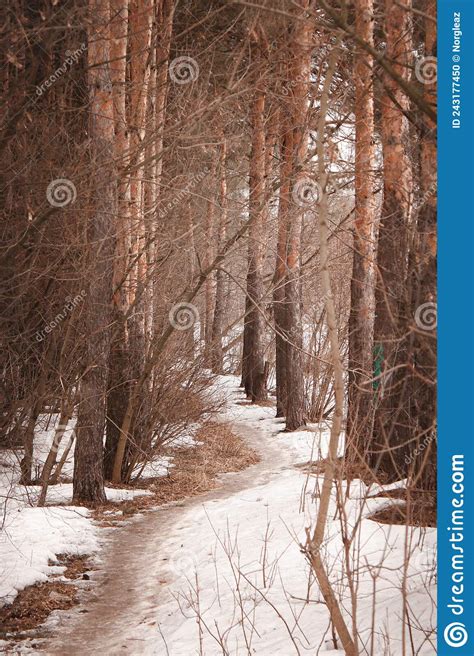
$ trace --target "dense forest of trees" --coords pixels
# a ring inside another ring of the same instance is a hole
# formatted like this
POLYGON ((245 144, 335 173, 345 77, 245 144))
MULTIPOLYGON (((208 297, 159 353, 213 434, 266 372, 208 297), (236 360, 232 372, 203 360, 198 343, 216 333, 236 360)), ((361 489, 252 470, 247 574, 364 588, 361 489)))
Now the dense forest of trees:
POLYGON ((385 482, 407 478, 412 490, 433 490, 436 479, 436 68, 436 6, 434 0, 282 0, 251 2, 154 0, 14 1, 4 4, 0 49, 7 64, 2 68, 1 185, 1 445, 23 446, 22 482, 40 477, 45 488, 58 472, 54 448, 42 472, 33 471, 34 430, 39 414, 50 408, 61 414, 60 426, 77 415, 76 431, 69 447, 75 450, 74 495, 76 502, 92 503, 104 500, 104 481, 129 482, 136 468, 158 451, 175 424, 194 421, 207 410, 205 393, 213 374, 240 374, 248 399, 261 404, 276 396, 276 412, 290 431, 325 418, 342 417, 346 425, 345 460, 349 472, 385 482))
MULTIPOLYGON (((60 481, 65 460, 74 453, 73 503, 97 508, 106 501, 105 486, 133 485, 171 439, 215 412, 220 402, 215 393, 221 373, 238 376, 249 404, 272 407, 284 433, 330 425, 313 528, 300 548, 306 556, 337 635, 347 655, 359 654, 356 612, 349 627, 322 555, 334 488, 346 527, 340 480, 386 483, 404 481, 405 499, 434 498, 436 489, 436 1, 427 0, 9 0, 1 8, 2 114, 0 133, 1 234, 0 259, 0 448, 19 454, 22 486, 41 485, 38 506, 45 506, 49 488, 60 481), (52 446, 40 468, 34 456, 41 416, 57 416, 52 446)), ((348 563, 352 537, 343 543, 353 610, 358 605, 348 563)))

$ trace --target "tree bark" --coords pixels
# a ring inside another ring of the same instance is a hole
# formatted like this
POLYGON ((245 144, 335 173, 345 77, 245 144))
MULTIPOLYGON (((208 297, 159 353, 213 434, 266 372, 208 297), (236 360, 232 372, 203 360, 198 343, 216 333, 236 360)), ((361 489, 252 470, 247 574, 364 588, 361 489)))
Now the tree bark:
POLYGON ((244 368, 245 376, 245 385, 248 395, 253 402, 264 401, 267 397, 264 354, 263 287, 263 269, 265 246, 263 239, 265 203, 265 128, 264 123, 265 101, 265 91, 261 89, 256 89, 251 110, 252 136, 252 147, 249 170, 249 221, 247 285, 248 311, 244 329, 244 345, 247 338, 248 351, 246 355, 244 368))
POLYGON ((115 237, 114 220, 116 209, 116 178, 113 164, 114 156, 114 116, 109 65, 110 55, 109 44, 110 4, 103 0, 89 0, 88 67, 90 101, 90 115, 89 134, 91 142, 91 154, 96 172, 93 182, 92 199, 93 212, 88 221, 87 238, 91 256, 90 281, 84 314, 85 332, 87 339, 85 346, 85 369, 80 385, 74 469, 73 494, 74 502, 101 503, 105 501, 103 462, 103 445, 109 354, 113 272, 112 261, 115 237))
MULTIPOLYGON (((287 388, 286 429, 292 431, 306 424, 306 410, 302 348, 303 348, 303 332, 301 306, 301 237, 304 214, 304 206, 294 203, 290 212, 288 231, 288 242, 286 266, 285 304, 288 341, 286 346, 287 388)), ((292 197, 293 201, 299 196, 300 190, 306 179, 305 166, 308 148, 307 122, 308 118, 310 73, 311 73, 312 36, 313 24, 309 16, 305 13, 309 6, 308 0, 300 0, 298 4, 298 19, 295 24, 291 52, 291 116, 293 132, 293 156, 292 197)))
MULTIPOLYGON (((407 294, 407 273, 410 220, 410 213, 413 201, 413 177, 409 150, 410 146, 409 122, 403 112, 409 110, 409 99, 389 74, 384 77, 384 93, 382 97, 382 130, 384 194, 378 240, 377 264, 376 307, 374 334, 374 355, 376 380, 373 385, 375 392, 374 436, 370 449, 369 463, 376 474, 382 473, 386 474, 404 470, 398 453, 390 449, 399 437, 397 433, 406 423, 401 416, 406 412, 403 396, 407 352, 405 336, 407 332, 405 311, 407 294)), ((411 0, 405 0, 398 4, 385 0, 385 13, 386 54, 398 74, 408 81, 412 56, 411 0)))
MULTIPOLYGON (((219 374, 223 373, 223 349, 222 340, 225 293, 224 282, 225 284, 224 272, 220 267, 216 273, 215 309, 214 310, 212 330, 212 344, 211 361, 213 373, 219 374)), ((218 252, 225 242, 227 217, 227 189, 226 166, 227 145, 225 137, 223 137, 220 161, 220 214, 217 233, 217 242, 218 252)))
MULTIPOLYGON (((212 260, 214 254, 213 247, 215 232, 215 210, 214 185, 217 169, 216 155, 213 155, 211 167, 209 192, 210 196, 207 203, 207 208, 205 226, 206 240, 204 266, 207 267, 212 260)), ((215 275, 214 272, 205 280, 205 303, 204 348, 204 359, 207 366, 211 366, 212 338, 213 316, 215 297, 215 275)))
MULTIPOLYGON (((347 437, 348 454, 351 459, 364 458, 372 433, 372 384, 374 309, 374 249, 376 218, 375 183, 374 107, 373 84, 373 57, 359 45, 356 49, 354 70, 355 86, 355 216, 353 239, 353 267, 351 283, 351 304, 349 322, 349 355, 347 437)), ((356 34, 368 44, 373 45, 373 23, 374 17, 373 0, 355 0, 356 34)))
POLYGON ((280 190, 279 194, 277 250, 275 270, 273 281, 274 286, 273 299, 275 334, 276 400, 276 417, 282 417, 286 415, 287 401, 287 333, 286 310, 286 293, 285 289, 288 233, 288 223, 289 199, 291 182, 293 139, 293 134, 289 127, 288 117, 284 117, 282 112, 280 143, 280 190))
MULTIPOLYGON (((421 144, 421 185, 423 202, 418 217, 412 285, 411 321, 414 325, 412 347, 413 351, 410 360, 413 367, 410 415, 412 419, 411 433, 410 452, 406 462, 410 463, 408 474, 411 485, 431 490, 436 489, 437 479, 436 432, 436 323, 437 279, 437 139, 435 122, 425 115, 421 144)), ((424 10, 427 17, 425 21, 425 57, 436 57, 436 0, 425 0, 424 10)), ((437 96, 436 81, 424 85, 424 98, 426 103, 435 111, 437 96)))
POLYGON ((129 391, 128 378, 129 366, 128 337, 126 327, 126 316, 128 305, 129 282, 127 271, 129 260, 130 232, 130 177, 126 170, 129 163, 129 154, 130 143, 126 111, 127 80, 126 76, 127 60, 128 26, 129 4, 128 0, 111 0, 111 37, 110 50, 111 54, 110 73, 112 81, 115 130, 114 146, 118 178, 118 208, 117 235, 114 259, 113 327, 109 363, 109 376, 107 402, 106 440, 104 455, 104 473, 107 480, 111 479, 114 460, 124 411, 129 391))

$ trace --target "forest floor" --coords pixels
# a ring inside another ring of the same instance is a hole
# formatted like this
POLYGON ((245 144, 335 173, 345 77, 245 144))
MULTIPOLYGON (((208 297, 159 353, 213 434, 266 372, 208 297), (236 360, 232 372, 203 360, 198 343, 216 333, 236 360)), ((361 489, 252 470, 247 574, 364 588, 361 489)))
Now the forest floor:
MULTIPOLYGON (((227 396, 227 408, 221 417, 261 458, 241 471, 219 475, 219 487, 210 486, 199 496, 179 498, 166 505, 128 518, 118 530, 111 528, 86 585, 79 593, 79 603, 67 610, 53 612, 45 624, 43 635, 16 647, 14 653, 63 654, 119 654, 172 656, 257 654, 261 656, 288 656, 292 654, 344 654, 333 641, 328 614, 301 549, 306 527, 313 522, 320 478, 301 465, 326 457, 328 425, 312 426, 312 430, 284 433, 282 422, 274 418, 274 408, 247 404, 235 377, 220 377, 218 390, 227 396)), ((369 488, 360 481, 353 481, 348 488, 349 496, 346 508, 348 526, 358 526, 356 583, 358 602, 358 625, 362 642, 369 650, 373 638, 375 655, 384 654, 387 647, 394 656, 402 653, 402 639, 406 639, 421 656, 434 654, 435 584, 433 577, 435 530, 430 528, 397 526, 374 522, 368 517, 385 506, 388 499, 373 498, 381 489, 369 488), (410 632, 403 638, 401 617, 410 616, 410 632), (408 532, 412 565, 404 571, 408 532), (405 606, 400 591, 403 585, 407 593, 405 606)), ((350 592, 341 577, 344 567, 340 523, 333 498, 325 548, 325 561, 348 621, 351 615, 350 592)))

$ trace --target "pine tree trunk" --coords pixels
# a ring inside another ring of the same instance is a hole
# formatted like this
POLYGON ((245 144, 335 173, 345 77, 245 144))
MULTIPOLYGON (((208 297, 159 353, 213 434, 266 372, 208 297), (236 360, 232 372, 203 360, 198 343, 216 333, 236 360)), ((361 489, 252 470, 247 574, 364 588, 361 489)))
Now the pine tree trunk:
MULTIPOLYGON (((156 201, 159 205, 160 197, 160 186, 163 166, 164 142, 164 131, 166 115, 166 102, 168 90, 168 71, 175 4, 175 0, 160 0, 157 10, 157 23, 156 72, 155 145, 155 170, 154 174, 156 187, 156 201)), ((153 278, 153 302, 154 330, 158 329, 162 309, 161 304, 163 300, 162 279, 157 270, 153 278)), ((158 238, 160 227, 159 222, 155 218, 154 232, 155 240, 155 250, 160 246, 158 238)), ((155 212, 155 217, 159 216, 159 212, 155 212)))
MULTIPOLYGON (((374 383, 375 395, 374 438, 370 448, 370 463, 375 472, 387 474, 399 471, 402 478, 404 469, 402 454, 391 449, 396 443, 405 441, 406 437, 397 433, 405 433, 406 421, 400 416, 406 412, 403 395, 406 370, 403 366, 407 360, 406 336, 408 328, 405 315, 407 292, 408 235, 410 227, 410 211, 413 200, 413 177, 409 151, 410 147, 409 123, 403 112, 409 110, 409 99, 390 75, 384 77, 385 92, 382 98, 382 139, 384 166, 384 195, 378 239, 376 301, 376 314, 374 332, 374 345, 375 373, 379 376, 374 383)), ((399 75, 408 80, 410 75, 412 45, 411 30, 411 0, 398 4, 385 0, 385 11, 386 55, 399 75)))
POLYGON ((287 334, 286 309, 286 293, 285 288, 288 233, 288 224, 289 198, 291 182, 292 160, 292 132, 289 128, 288 120, 282 117, 280 141, 280 191, 279 196, 277 252, 275 272, 273 280, 274 286, 273 300, 275 329, 275 337, 276 395, 276 417, 282 417, 286 415, 287 401, 287 334))
POLYGON ((74 469, 73 494, 75 502, 100 503, 105 501, 103 462, 103 446, 109 354, 113 272, 112 261, 115 240, 114 219, 116 208, 116 178, 113 165, 114 153, 114 123, 113 104, 109 66, 110 54, 109 48, 110 38, 109 32, 110 10, 108 2, 101 0, 89 0, 90 21, 88 51, 88 67, 90 98, 90 115, 89 134, 91 142, 91 155, 96 171, 93 181, 92 202, 93 212, 88 221, 87 239, 91 255, 90 282, 84 313, 85 335, 85 369, 80 385, 74 469))
MULTIPOLYGON (((431 490, 436 489, 437 477, 436 436, 436 326, 437 278, 436 272, 437 262, 437 156, 436 123, 425 116, 421 145, 421 183, 423 203, 419 212, 417 227, 417 237, 412 285, 411 321, 414 326, 413 339, 413 350, 410 360, 413 365, 413 379, 410 414, 412 419, 411 436, 417 439, 410 444, 409 469, 410 482, 414 486, 431 490)), ((425 56, 434 58, 436 54, 436 0, 425 0, 424 10, 427 17, 425 21, 425 56)), ((435 82, 425 84, 423 89, 425 101, 432 109, 436 108, 437 91, 435 82)))
POLYGON ((110 72, 112 80, 115 129, 114 143, 118 174, 118 211, 117 234, 114 262, 113 330, 109 361, 109 375, 107 403, 106 441, 104 455, 104 474, 106 479, 110 480, 124 412, 129 392, 128 379, 129 363, 128 340, 125 317, 128 307, 128 296, 129 282, 127 274, 129 244, 130 178, 125 172, 129 161, 129 138, 126 113, 126 78, 128 30, 128 0, 111 0, 111 55, 110 72))
MULTIPOLYGON (((212 354, 211 359, 212 371, 217 374, 223 373, 223 346, 222 342, 224 305, 225 299, 225 284, 224 272, 219 268, 216 273, 216 282, 215 305, 213 318, 212 335, 212 354)), ((227 212, 227 188, 226 165, 227 146, 225 136, 223 138, 220 161, 220 214, 217 235, 217 243, 218 251, 225 242, 226 234, 227 212)))
MULTIPOLYGON (((129 365, 126 373, 131 381, 139 380, 145 365, 146 347, 146 328, 147 254, 145 210, 144 204, 145 192, 145 153, 144 144, 147 136, 146 123, 146 114, 149 89, 151 65, 151 41, 153 9, 151 0, 131 0, 129 21, 130 25, 129 45, 130 55, 130 106, 128 111, 131 155, 130 200, 131 270, 130 301, 133 311, 128 320, 129 347, 128 351, 129 365)), ((134 448, 146 435, 146 424, 148 412, 148 396, 144 395, 139 410, 135 409, 131 431, 131 438, 127 444, 122 465, 122 478, 128 470, 127 462, 134 448)), ((119 483, 116 472, 118 466, 116 453, 112 477, 115 483, 119 483)))
MULTIPOLYGON (((373 59, 366 51, 356 47, 354 73, 355 87, 355 219, 353 241, 353 267, 351 283, 351 305, 349 321, 349 360, 347 434, 348 454, 351 459, 364 458, 372 433, 372 383, 374 312, 374 248, 376 219, 375 182, 374 109, 373 82, 373 59)), ((355 0, 356 34, 367 43, 373 46, 373 0, 355 0)))
MULTIPOLYGON (((295 202, 291 210, 288 231, 288 242, 286 266, 285 304, 286 308, 286 325, 288 340, 286 347, 287 387, 286 429, 292 431, 306 424, 306 407, 304 385, 303 354, 303 332, 301 306, 301 239, 304 211, 304 206, 295 202)), ((311 38, 313 26, 309 16, 305 14, 310 2, 306 0, 299 0, 298 20, 295 26, 292 45, 291 78, 292 85, 291 98, 292 103, 293 151, 292 200, 298 198, 307 177, 305 169, 308 147, 307 125, 309 104, 309 89, 312 51, 313 47, 311 38)))
POLYGON ((249 226, 247 292, 248 300, 248 312, 244 330, 244 345, 247 338, 248 351, 245 360, 245 384, 248 394, 253 401, 264 401, 267 397, 264 355, 263 287, 263 276, 264 244, 262 239, 264 226, 265 178, 265 129, 264 125, 265 93, 262 89, 257 88, 251 109, 252 135, 252 149, 249 170, 249 226))
MULTIPOLYGON (((205 284, 205 314, 204 337, 204 359, 207 366, 211 366, 212 337, 213 315, 215 299, 215 275, 213 271, 206 279, 205 284)), ((212 261, 214 256, 214 252, 213 248, 215 228, 215 202, 214 197, 209 197, 207 204, 207 209, 205 227, 206 239, 204 267, 208 267, 212 261)), ((217 166, 216 156, 213 156, 210 175, 210 188, 209 193, 212 195, 214 191, 214 184, 216 176, 217 166)))

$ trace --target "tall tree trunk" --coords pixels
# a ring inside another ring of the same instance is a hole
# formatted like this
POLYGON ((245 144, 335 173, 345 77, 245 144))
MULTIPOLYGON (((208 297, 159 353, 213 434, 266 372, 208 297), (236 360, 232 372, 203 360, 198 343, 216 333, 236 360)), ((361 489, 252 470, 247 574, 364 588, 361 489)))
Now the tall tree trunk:
MULTIPOLYGON (((162 177, 164 145, 164 133, 166 114, 166 102, 168 91, 168 70, 175 5, 175 0, 160 0, 157 7, 157 26, 156 67, 155 131, 155 168, 156 202, 159 203, 161 177, 162 177)), ((160 300, 162 302, 162 280, 157 270, 153 277, 153 304, 154 328, 156 328, 161 314, 160 300)), ((159 213, 155 212, 156 222, 153 228, 155 239, 159 233, 160 226, 157 220, 159 213)), ((155 244, 155 251, 159 244, 158 240, 155 244)))
MULTIPOLYGON (((384 195, 378 239, 377 265, 376 306, 374 334, 374 355, 376 380, 373 385, 375 393, 374 437, 370 449, 370 463, 375 472, 404 471, 404 465, 400 462, 396 451, 390 450, 397 438, 397 431, 406 422, 400 414, 407 412, 402 397, 407 370, 402 366, 406 363, 407 353, 405 337, 407 330, 405 312, 407 291, 408 235, 410 227, 410 211, 413 201, 413 177, 409 150, 410 146, 409 123, 403 112, 409 110, 409 99, 389 74, 384 77, 384 93, 381 100, 382 108, 382 138, 384 169, 384 195)), ((405 79, 409 80, 412 48, 411 21, 411 0, 405 0, 398 4, 385 0, 385 14, 386 54, 397 73, 405 79)))
MULTIPOLYGON (((373 57, 360 47, 356 47, 354 74, 355 82, 355 216, 353 246, 353 267, 351 285, 351 304, 349 322, 349 356, 347 437, 348 454, 350 458, 363 458, 372 434, 372 384, 374 309, 374 248, 376 217, 375 184, 374 109, 373 82, 373 57)), ((373 0, 355 0, 356 34, 369 45, 373 46, 373 23, 374 17, 373 0)))
POLYGON ((278 215, 278 229, 276 263, 273 281, 274 286, 273 299, 275 334, 276 400, 276 417, 285 417, 287 405, 287 336, 286 307, 285 303, 286 295, 285 289, 288 231, 288 223, 289 199, 291 183, 293 140, 293 133, 289 126, 288 117, 284 117, 282 111, 280 142, 280 185, 278 215))
MULTIPOLYGON (((411 322, 414 326, 413 339, 413 350, 410 360, 413 367, 413 385, 411 393, 411 437, 417 439, 410 443, 410 455, 406 460, 410 464, 408 474, 412 485, 426 489, 436 489, 436 353, 437 249, 437 156, 436 123, 425 115, 421 144, 421 183, 423 204, 420 209, 418 218, 412 287, 411 322)), ((436 0, 425 0, 424 10, 427 17, 425 21, 425 56, 434 58, 436 54, 436 0)), ((435 79, 424 85, 424 100, 434 110, 436 106, 437 92, 435 79)))
POLYGON ((117 233, 114 261, 113 327, 109 363, 109 380, 108 384, 106 438, 104 457, 104 473, 106 479, 111 479, 113 464, 129 390, 128 380, 129 378, 128 339, 126 327, 126 314, 128 307, 128 296, 129 282, 127 274, 130 233, 130 177, 125 172, 129 162, 129 151, 130 143, 126 113, 126 82, 129 0, 111 0, 111 33, 112 37, 110 47, 111 55, 110 72, 112 80, 115 129, 114 145, 118 178, 118 210, 117 233))
MULTIPOLYGON (((304 203, 294 203, 290 214, 286 268, 287 277, 285 286, 286 300, 286 316, 288 341, 286 346, 287 356, 287 388, 286 430, 294 430, 306 424, 306 410, 304 386, 303 355, 303 332, 301 306, 301 239, 304 211, 304 203)), ((298 15, 293 37, 291 55, 292 111, 293 133, 293 157, 292 196, 293 200, 300 197, 301 190, 306 182, 305 166, 308 148, 307 126, 309 103, 309 90, 311 67, 311 57, 313 46, 311 37, 313 28, 312 20, 306 12, 309 6, 308 0, 300 0, 298 4, 298 15)))
POLYGON ((248 350, 245 360, 246 389, 252 401, 264 401, 267 396, 264 354, 263 285, 264 242, 263 244, 265 188, 265 129, 264 125, 265 105, 265 91, 261 89, 256 89, 251 110, 252 136, 252 146, 249 169, 249 225, 247 291, 248 301, 248 312, 244 330, 244 340, 247 339, 248 350))
MULTIPOLYGON (((148 134, 146 127, 146 115, 151 69, 151 46, 153 7, 151 0, 130 0, 129 31, 130 73, 130 102, 128 116, 129 121, 131 170, 130 185, 131 282, 130 287, 130 304, 133 310, 128 322, 129 332, 129 346, 128 353, 129 363, 128 374, 132 385, 139 379, 144 368, 146 353, 146 295, 148 270, 147 265, 148 251, 144 202, 145 196, 145 145, 148 134)), ((145 435, 148 410, 148 395, 144 395, 142 402, 134 415, 131 432, 132 438, 127 445, 122 470, 123 476, 128 471, 127 460, 131 451, 145 435)), ((116 475, 117 457, 116 451, 112 477, 115 483, 120 482, 116 475)))
POLYGON ((116 178, 113 164, 114 156, 114 116, 109 65, 110 57, 109 42, 110 4, 103 0, 89 0, 88 64, 90 115, 89 133, 92 160, 96 170, 93 182, 92 201, 93 212, 88 221, 87 238, 91 256, 90 281, 84 312, 85 334, 85 369, 80 385, 74 469, 73 495, 75 502, 104 502, 103 447, 110 336, 113 271, 112 262, 115 235, 114 220, 116 209, 116 178))
MULTIPOLYGON (((217 169, 217 162, 216 155, 213 155, 210 176, 209 199, 208 197, 205 225, 206 242, 205 251, 204 266, 208 267, 214 256, 214 251, 213 247, 215 232, 215 208, 214 185, 217 169)), ((215 288, 215 275, 214 272, 205 280, 205 314, 204 337, 204 359, 207 366, 211 366, 212 334, 214 304, 215 288)))
MULTIPOLYGON (((225 300, 224 273, 220 267, 216 273, 216 281, 215 304, 212 331, 212 350, 211 363, 213 372, 219 374, 223 373, 223 347, 222 343, 224 304, 225 300)), ((217 233, 217 245, 218 251, 224 245, 226 236, 227 210, 227 189, 226 166, 227 144, 224 136, 222 142, 220 162, 220 214, 217 233)))

